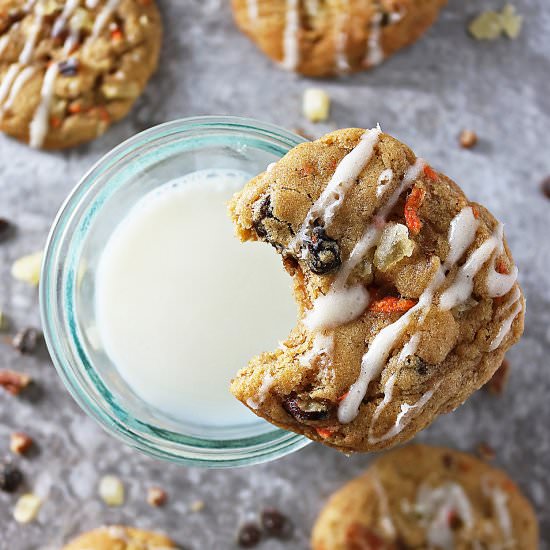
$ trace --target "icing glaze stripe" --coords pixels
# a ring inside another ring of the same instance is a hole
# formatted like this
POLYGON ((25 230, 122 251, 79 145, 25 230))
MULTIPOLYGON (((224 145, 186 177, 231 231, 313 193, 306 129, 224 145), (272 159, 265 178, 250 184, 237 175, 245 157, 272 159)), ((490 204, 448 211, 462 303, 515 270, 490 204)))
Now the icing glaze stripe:
POLYGON ((299 38, 298 36, 300 23, 299 10, 299 0, 286 0, 286 21, 283 36, 283 55, 282 66, 287 69, 294 70, 298 66, 299 60, 299 38))
POLYGON ((38 4, 34 11, 36 18, 28 36, 27 37, 22 51, 19 58, 19 62, 24 65, 29 63, 33 54, 36 42, 41 29, 42 28, 44 12, 42 4, 38 4))
POLYGON ((347 50, 348 32, 347 27, 349 20, 349 0, 343 0, 342 5, 342 12, 338 15, 337 22, 337 30, 335 34, 335 66, 338 72, 343 73, 349 71, 350 67, 347 55, 347 50))
POLYGON ((54 90, 55 83, 59 70, 58 63, 52 63, 48 68, 45 74, 42 86, 40 103, 35 113, 30 125, 30 137, 29 144, 33 147, 40 147, 43 143, 45 137, 49 126, 49 112, 54 90))
POLYGON ((3 116, 4 112, 12 106, 15 99, 25 84, 36 72, 36 68, 28 66, 24 68, 17 76, 17 77, 14 81, 6 101, 2 104, 4 98, 0 97, 0 120, 3 116))
POLYGON ((58 18, 54 22, 51 32, 52 36, 57 36, 65 27, 67 23, 69 18, 73 12, 80 4, 80 0, 67 0, 61 13, 58 18))
POLYGON ((101 32, 114 11, 118 5, 120 0, 108 0, 104 7, 98 14, 94 24, 91 36, 92 40, 93 39, 97 38, 101 32))
POLYGON ((385 57, 381 43, 382 25, 381 25, 383 16, 381 12, 376 12, 371 20, 369 33, 367 41, 367 48, 364 61, 365 66, 372 67, 381 63, 385 57))
POLYGON ((258 18, 259 17, 259 13, 258 0, 247 0, 247 9, 248 17, 251 22, 255 22, 258 18))

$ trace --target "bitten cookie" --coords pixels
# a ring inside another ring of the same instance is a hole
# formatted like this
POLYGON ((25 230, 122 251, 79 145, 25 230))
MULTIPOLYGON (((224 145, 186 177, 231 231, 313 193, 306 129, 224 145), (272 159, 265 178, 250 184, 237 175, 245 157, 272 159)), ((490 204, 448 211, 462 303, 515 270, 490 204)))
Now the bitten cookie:
POLYGON ((414 154, 408 147, 379 130, 343 129, 296 147, 265 172, 254 178, 233 198, 229 209, 241 240, 266 240, 280 253, 287 271, 292 275, 299 312, 298 324, 278 350, 257 356, 232 380, 231 392, 258 415, 275 424, 347 452, 376 450, 402 443, 430 424, 439 414, 450 412, 489 380, 503 360, 506 350, 518 340, 523 331, 524 303, 515 265, 503 235, 503 227, 483 206, 470 202, 455 183, 414 154))
POLYGON ((149 78, 157 66, 162 34, 160 15, 153 0, 0 0, 0 130, 36 147, 61 148, 72 146, 91 140, 103 133, 110 124, 124 117, 143 90, 149 78))
POLYGON ((323 2, 316 0, 233 0, 234 17, 238 25, 260 48, 266 55, 286 68, 310 76, 326 76, 363 70, 377 65, 398 50, 413 43, 433 24, 446 0, 346 0, 323 2))
POLYGON ((62 550, 168 550, 177 548, 173 542, 168 538, 161 534, 129 527, 119 526, 100 527, 99 528, 83 534, 79 536, 65 546, 62 550))
POLYGON ((312 535, 312 550, 390 550, 407 549, 428 550, 480 550, 485 549, 534 550, 538 549, 538 523, 532 506, 505 473, 482 462, 467 454, 446 449, 419 445, 413 445, 391 452, 375 461, 362 476, 351 481, 332 496, 317 519, 312 535))

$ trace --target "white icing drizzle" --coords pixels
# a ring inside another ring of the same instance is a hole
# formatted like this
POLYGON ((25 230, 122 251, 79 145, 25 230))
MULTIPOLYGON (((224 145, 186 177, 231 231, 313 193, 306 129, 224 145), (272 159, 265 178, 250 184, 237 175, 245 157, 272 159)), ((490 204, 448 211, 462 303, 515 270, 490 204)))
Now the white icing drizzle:
MULTIPOLYGON (((495 256, 491 269, 488 274, 486 283, 489 296, 494 297, 501 297, 508 293, 517 280, 518 272, 517 266, 513 266, 509 274, 502 274, 497 272, 495 267, 497 256, 495 256)), ((501 223, 497 227, 498 242, 497 253, 501 255, 504 251, 503 232, 503 227, 501 223)))
POLYGON ((10 38, 9 34, 6 34, 1 37, 0 38, 0 55, 2 55, 2 54, 6 48, 9 42, 9 38, 10 38))
POLYGON ((493 508, 500 528, 506 542, 511 544, 513 541, 513 529, 512 522, 508 507, 508 495, 498 487, 493 487, 490 492, 493 508))
POLYGON ((26 4, 23 7, 23 11, 28 12, 34 5, 36 1, 37 0, 27 0, 26 4))
POLYGON ((384 194, 393 181, 394 174, 392 168, 388 168, 383 170, 379 177, 377 182, 376 195, 379 198, 384 194))
POLYGON ((92 9, 96 8, 99 2, 99 0, 86 0, 85 4, 87 8, 92 9))
POLYGON ((394 437, 400 433, 423 409, 440 386, 441 382, 439 382, 433 389, 426 392, 421 397, 416 403, 412 404, 402 403, 400 411, 397 416, 394 426, 384 434, 378 437, 372 436, 369 434, 368 439, 369 443, 373 444, 381 442, 394 437))
POLYGON ((283 55, 282 66, 287 69, 294 70, 298 66, 299 60, 299 42, 298 37, 300 22, 299 9, 299 0, 286 0, 286 18, 285 27, 283 35, 283 55))
POLYGON ((319 0, 305 0, 305 6, 306 12, 308 16, 315 16, 318 14, 319 8, 319 0))
POLYGON ((94 39, 98 37, 107 22, 116 8, 120 0, 108 0, 103 8, 98 14, 94 23, 93 29, 91 34, 91 38, 94 39))
POLYGON ((342 10, 337 17, 337 28, 335 34, 335 65, 338 72, 343 73, 347 72, 350 68, 347 53, 347 48, 348 34, 347 27, 349 20, 349 0, 343 0, 342 10))
POLYGON ((11 87, 17 76, 21 68, 19 64, 12 64, 8 69, 5 74, 0 84, 0 105, 7 98, 10 91, 11 87))
POLYGON ((271 172, 275 167, 277 163, 275 162, 273 162, 269 164, 266 169, 266 172, 271 172))
POLYGON ((414 355, 417 349, 420 342, 421 337, 420 333, 415 333, 405 345, 402 349, 399 356, 399 361, 401 362, 405 361, 407 357, 414 355))
POLYGON ((3 102, 4 98, 0 91, 0 120, 1 120, 5 111, 11 108, 16 97, 18 95, 25 84, 36 72, 36 68, 28 66, 24 68, 17 76, 17 77, 14 81, 8 96, 5 102, 3 102))
POLYGON ((40 147, 43 143, 45 137, 49 126, 49 115, 50 107, 53 96, 55 81, 59 71, 58 63, 52 63, 48 68, 45 74, 40 95, 41 97, 39 105, 35 112, 30 125, 30 138, 29 142, 32 147, 40 147))
POLYGON ((251 22, 255 22, 258 18, 259 17, 259 13, 258 0, 247 0, 247 9, 248 17, 251 22))
POLYGON ((376 12, 372 18, 370 24, 370 29, 367 41, 367 49, 364 62, 365 66, 370 67, 378 65, 384 60, 385 56, 381 43, 382 24, 383 14, 380 12, 376 12))
POLYGON ((112 539, 121 541, 126 542, 130 542, 130 540, 125 529, 119 526, 109 526, 105 528, 109 537, 112 539))
POLYGON ((320 221, 322 226, 327 229, 343 202, 348 191, 372 158, 375 146, 379 140, 382 129, 378 128, 366 130, 353 150, 344 157, 338 165, 333 175, 321 194, 309 210, 303 223, 296 235, 289 244, 289 248, 298 250, 308 231, 316 220, 320 221))
POLYGON ((510 331, 513 323, 515 319, 519 314, 522 310, 523 306, 520 298, 521 294, 517 286, 515 291, 514 296, 518 295, 514 302, 510 305, 514 306, 509 316, 505 318, 501 325, 497 334, 493 340, 490 345, 489 350, 492 351, 496 350, 502 343, 504 339, 510 331))
POLYGON ((374 476, 373 483, 378 501, 380 513, 380 518, 379 523, 386 536, 392 539, 396 537, 397 532, 394 524, 391 515, 387 494, 378 476, 374 476))
POLYGON ((434 488, 422 485, 417 492, 415 509, 425 517, 424 521, 427 531, 426 536, 429 548, 437 548, 441 550, 451 550, 455 549, 454 540, 454 533, 449 521, 449 516, 455 512, 462 521, 466 530, 471 530, 474 525, 474 516, 471 504, 463 488, 455 482, 448 482, 438 487, 434 488))
POLYGON ((371 428, 375 424, 383 410, 392 399, 393 395, 393 390, 397 376, 397 374, 395 373, 389 377, 384 386, 384 396, 383 400, 379 403, 374 412, 372 417, 371 424, 371 428))
POLYGON ((19 62, 24 65, 30 63, 37 39, 42 26, 44 12, 42 4, 38 4, 34 10, 35 16, 35 21, 27 37, 22 51, 19 58, 19 62))
POLYGON ((58 35, 65 27, 67 23, 69 18, 73 12, 80 3, 80 0, 67 0, 61 13, 58 18, 54 21, 51 34, 54 36, 58 35))
POLYGON ((299 358, 299 364, 307 368, 311 367, 313 362, 316 358, 321 356, 330 357, 334 346, 334 340, 332 335, 328 335, 321 333, 316 333, 311 348, 299 358))
POLYGON ((265 373, 261 384, 257 394, 256 399, 250 398, 247 399, 247 405, 253 409, 257 409, 262 404, 266 397, 268 392, 272 386, 277 376, 271 374, 270 372, 265 373))
MULTIPOLYGON (((397 340, 402 336, 413 317, 419 312, 422 320, 431 306, 435 293, 445 281, 447 273, 460 258, 470 245, 476 233, 467 226, 477 223, 470 207, 465 207, 452 221, 449 228, 449 237, 450 249, 447 260, 440 267, 431 281, 419 298, 418 303, 404 314, 395 322, 383 328, 376 336, 371 343, 361 362, 361 370, 358 378, 340 404, 338 411, 338 418, 341 423, 349 423, 356 417, 360 404, 366 393, 370 382, 380 375, 384 365, 397 340)), ((420 170, 417 169, 407 178, 413 180, 408 183, 409 187, 418 176, 420 170)))
POLYGON ((445 311, 465 302, 471 295, 473 288, 475 276, 498 247, 501 241, 502 229, 500 222, 494 233, 475 250, 470 255, 465 263, 459 269, 452 285, 441 295, 439 303, 439 308, 445 311))

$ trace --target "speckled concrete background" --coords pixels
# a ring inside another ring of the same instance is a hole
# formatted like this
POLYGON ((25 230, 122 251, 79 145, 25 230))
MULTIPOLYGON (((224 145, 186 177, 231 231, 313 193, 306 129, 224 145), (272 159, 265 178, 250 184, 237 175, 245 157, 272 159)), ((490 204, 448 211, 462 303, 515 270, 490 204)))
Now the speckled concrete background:
MULTIPOLYGON (((18 224, 16 236, 0 246, 0 307, 10 316, 13 328, 39 324, 36 292, 10 278, 10 265, 18 256, 41 248, 54 215, 66 194, 90 165, 111 148, 141 129, 175 118, 200 114, 230 114, 256 117, 289 127, 302 126, 315 135, 336 127, 382 125, 460 183, 471 198, 486 204, 504 223, 527 296, 528 310, 525 337, 508 355, 514 371, 505 395, 497 399, 482 391, 453 414, 439 420, 418 439, 471 451, 483 440, 497 449, 497 463, 511 473, 535 504, 542 524, 543 548, 550 548, 550 397, 550 329, 550 259, 548 239, 550 204, 539 191, 540 180, 550 174, 549 133, 550 13, 546 0, 515 0, 525 19, 524 33, 516 42, 476 43, 465 34, 465 23, 482 8, 502 7, 504 0, 450 0, 450 5, 425 39, 371 73, 321 84, 334 99, 331 123, 312 127, 300 115, 301 93, 312 82, 278 70, 233 28, 227 0, 160 0, 167 29, 161 68, 130 117, 91 145, 63 153, 39 153, 6 138, 0 137, 0 214, 18 224), (468 152, 457 147, 457 134, 463 126, 477 130, 482 140, 478 148, 468 152)), ((167 531, 187 549, 230 549, 237 524, 266 504, 278 506, 296 520, 295 538, 289 543, 267 542, 262 549, 307 548, 308 533, 325 497, 369 463, 369 456, 348 458, 316 444, 273 464, 232 471, 201 471, 172 466, 149 459, 111 439, 82 414, 65 391, 46 357, 20 357, 8 346, 0 342, 0 366, 28 371, 39 383, 40 394, 23 400, 0 394, 0 453, 7 452, 10 431, 26 429, 40 445, 39 456, 20 461, 31 489, 48 497, 36 523, 19 527, 10 516, 14 498, 0 494, 0 549, 29 550, 56 548, 73 533, 108 522, 124 522, 167 531), (128 499, 121 509, 107 509, 96 496, 97 479, 104 473, 118 473, 126 482, 128 499), (146 487, 156 483, 169 491, 170 502, 165 509, 151 509, 145 502, 146 487), (207 505, 201 513, 189 513, 189 504, 200 498, 207 505)))

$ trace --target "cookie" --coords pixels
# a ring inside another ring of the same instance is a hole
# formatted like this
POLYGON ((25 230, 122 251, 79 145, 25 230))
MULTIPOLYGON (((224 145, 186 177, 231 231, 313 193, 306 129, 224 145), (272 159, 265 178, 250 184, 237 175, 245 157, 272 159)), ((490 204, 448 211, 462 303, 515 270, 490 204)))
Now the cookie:
POLYGON ((483 206, 470 202, 455 183, 417 156, 408 147, 378 129, 341 129, 313 142, 301 144, 246 185, 230 202, 230 211, 239 239, 267 241, 278 251, 289 274, 293 277, 299 318, 296 326, 277 350, 256 356, 232 381, 231 392, 258 415, 279 426, 347 452, 379 450, 408 440, 442 414, 450 412, 489 380, 502 362, 506 350, 518 340, 523 330, 524 298, 517 280, 517 272, 500 224, 483 206))
POLYGON ((62 550, 165 550, 177 548, 171 540, 162 534, 138 529, 130 527, 118 526, 111 526, 107 527, 102 527, 80 535, 65 546, 62 550))
POLYGON ((345 0, 330 2, 310 0, 232 0, 235 21, 242 31, 252 39, 266 55, 283 67, 310 76, 327 76, 370 69, 398 50, 413 43, 433 24, 446 0, 345 0))
POLYGON ((465 453, 422 445, 412 445, 391 452, 376 460, 363 475, 349 482, 332 496, 318 517, 312 533, 312 550, 370 550, 429 549, 480 550, 485 549, 534 550, 538 549, 538 523, 531 505, 505 473, 465 453))
POLYGON ((102 134, 110 124, 124 117, 143 90, 149 78, 157 66, 162 34, 160 15, 153 0, 0 0, 0 130, 33 146, 51 149, 70 147, 93 139, 102 134))

